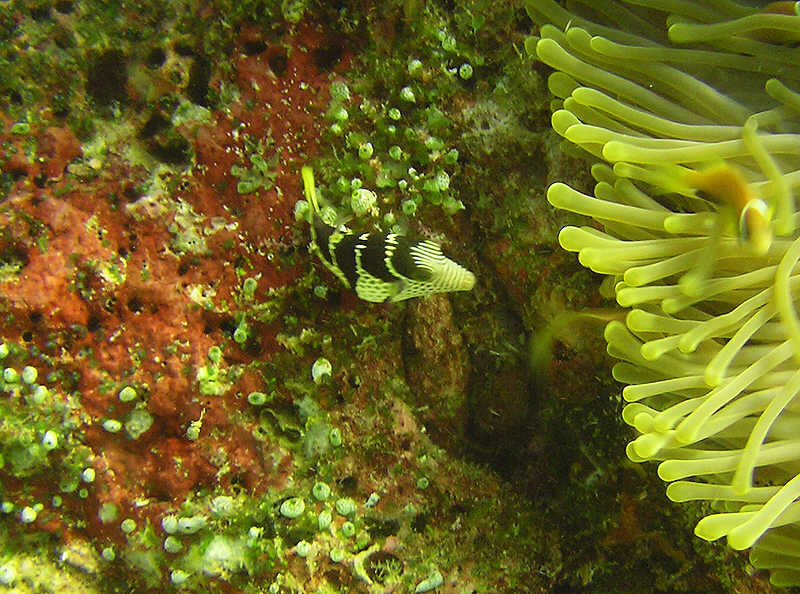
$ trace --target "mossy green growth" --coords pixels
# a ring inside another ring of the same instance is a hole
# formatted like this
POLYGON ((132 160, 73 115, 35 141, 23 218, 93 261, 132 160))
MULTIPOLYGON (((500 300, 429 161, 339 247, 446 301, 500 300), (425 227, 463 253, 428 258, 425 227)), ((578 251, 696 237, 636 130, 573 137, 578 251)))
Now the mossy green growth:
POLYGON ((299 497, 295 497, 285 500, 280 507, 280 513, 285 517, 292 519, 299 517, 305 511, 305 504, 303 499, 299 497))
POLYGON ((193 516, 182 517, 177 520, 176 530, 182 534, 195 534, 207 526, 207 518, 203 515, 191 515, 193 516))
POLYGON ((241 345, 247 342, 250 334, 250 328, 245 316, 241 314, 237 316, 237 325, 235 329, 233 334, 233 338, 236 343, 241 345))
POLYGON ((131 518, 126 518, 121 525, 121 529, 126 536, 126 547, 121 552, 124 562, 148 587, 153 588, 163 580, 164 567, 166 560, 161 548, 161 542, 149 520, 142 522, 137 522, 131 518))
POLYGON ((243 538, 233 538, 223 535, 215 535, 206 546, 202 558, 202 572, 209 576, 221 576, 228 575, 242 571, 245 567, 246 559, 245 543, 243 538))
POLYGON ((242 286, 242 298, 246 301, 252 301, 255 297, 255 293, 258 287, 258 278, 248 277, 243 281, 242 286))
POLYGON ((137 408, 130 412, 124 425, 126 432, 130 438, 136 440, 149 430, 152 425, 154 420, 152 416, 147 410, 146 408, 137 408))
POLYGON ((133 387, 129 386, 124 386, 118 394, 118 397, 121 402, 129 402, 133 400, 137 397, 137 391, 133 387))
POLYGON ((119 432, 122 428, 122 424, 119 420, 113 419, 107 419, 102 422, 102 426, 104 430, 110 433, 115 433, 119 432))
POLYGON ((331 489, 326 483, 322 482, 316 482, 312 488, 312 494, 315 499, 319 501, 326 501, 330 497, 331 493, 331 489))
POLYGON ((107 502, 102 504, 98 512, 98 516, 100 520, 103 524, 110 524, 117 520, 119 516, 119 509, 114 503, 107 502))
POLYGON ((208 356, 208 364, 198 367, 195 377, 199 385, 199 389, 200 393, 207 396, 209 395, 220 396, 229 390, 237 374, 237 370, 227 367, 223 367, 222 351, 219 347, 215 346, 209 349, 208 356))
POLYGON ((6 366, 0 376, 0 462, 0 468, 13 477, 24 479, 46 473, 54 474, 59 482, 78 483, 88 457, 83 454, 86 448, 74 449, 81 442, 78 430, 82 424, 78 406, 74 399, 38 382, 41 374, 36 366, 32 365, 25 350, 11 342, 1 342, 0 347, 0 357, 6 366))
POLYGON ((183 550, 183 545, 181 541, 176 537, 171 535, 165 538, 163 546, 164 550, 169 553, 176 554, 183 550))
POLYGON ((263 392, 259 392, 255 391, 257 392, 252 392, 248 395, 247 399, 249 403, 255 406, 261 406, 268 402, 268 395, 263 392))
POLYGON ((279 150, 267 155, 273 149, 274 143, 270 136, 255 141, 245 134, 244 139, 245 149, 249 166, 236 165, 231 166, 231 174, 239 179, 236 190, 241 194, 248 194, 260 190, 268 190, 272 188, 277 174, 276 170, 279 157, 279 150))
POLYGON ((327 421, 320 417, 313 417, 306 421, 303 434, 303 454, 309 459, 315 459, 329 452, 332 444, 330 438, 330 434, 331 428, 327 421))
POLYGON ((208 253, 208 247, 204 225, 205 217, 195 211, 192 205, 182 200, 178 200, 169 207, 174 210, 174 218, 168 228, 172 237, 170 244, 171 249, 177 254, 181 255, 188 254, 202 255, 208 253))
POLYGON ((456 145, 459 133, 452 113, 453 99, 465 93, 464 82, 474 78, 484 59, 458 40, 457 34, 450 31, 445 19, 426 14, 432 22, 416 23, 415 42, 399 56, 373 55, 363 66, 363 74, 352 74, 347 81, 337 80, 332 83, 328 115, 332 121, 329 141, 337 147, 333 157, 323 157, 313 164, 320 172, 320 192, 327 202, 339 205, 340 210, 362 217, 365 212, 360 201, 351 200, 352 187, 346 187, 336 180, 359 179, 359 189, 376 193, 381 215, 391 213, 393 217, 389 229, 403 232, 422 206, 431 205, 450 217, 465 207, 450 179, 457 180, 461 172, 456 145), (460 58, 459 66, 449 66, 453 58, 460 58))

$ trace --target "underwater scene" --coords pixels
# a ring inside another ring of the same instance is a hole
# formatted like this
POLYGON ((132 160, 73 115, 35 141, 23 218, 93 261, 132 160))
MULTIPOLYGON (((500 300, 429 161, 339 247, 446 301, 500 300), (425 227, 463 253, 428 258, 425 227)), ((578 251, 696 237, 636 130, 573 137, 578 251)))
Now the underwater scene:
POLYGON ((258 594, 770 593, 800 589, 800 234, 800 3, 721 0, 384 0, 0 0, 0 593, 190 593, 258 594))

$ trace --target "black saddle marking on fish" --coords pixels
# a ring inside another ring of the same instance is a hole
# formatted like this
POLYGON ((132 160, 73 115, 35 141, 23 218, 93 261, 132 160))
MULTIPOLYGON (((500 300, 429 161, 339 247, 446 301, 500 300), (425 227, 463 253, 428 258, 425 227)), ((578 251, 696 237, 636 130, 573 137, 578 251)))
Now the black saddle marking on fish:
POLYGON ((360 249, 360 263, 362 267, 366 272, 379 279, 386 282, 393 282, 397 281, 396 275, 388 268, 386 263, 387 249, 387 236, 380 234, 374 233, 361 236, 360 249))
POLYGON ((359 242, 359 237, 354 234, 340 234, 341 238, 337 241, 333 247, 333 260, 331 264, 338 268, 347 280, 351 289, 355 287, 359 276, 357 270, 355 253, 359 242))

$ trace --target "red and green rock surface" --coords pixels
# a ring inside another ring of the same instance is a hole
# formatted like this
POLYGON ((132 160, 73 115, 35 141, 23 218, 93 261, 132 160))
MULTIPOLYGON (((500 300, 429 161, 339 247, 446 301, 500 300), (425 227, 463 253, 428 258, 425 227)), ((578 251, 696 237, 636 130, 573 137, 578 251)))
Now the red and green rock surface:
POLYGON ((626 462, 620 406, 598 326, 576 322, 557 331, 549 359, 530 356, 564 311, 611 307, 599 295, 597 281, 557 247, 555 236, 564 219, 549 209, 542 192, 555 179, 588 180, 585 163, 562 156, 550 127, 545 71, 521 50, 532 28, 521 3, 461 2, 131 2, 12 0, 0 3, 0 558, 0 592, 65 592, 766 592, 766 576, 752 576, 743 556, 692 537, 694 510, 668 506, 658 479, 626 462), (391 305, 361 302, 308 254, 308 226, 293 214, 302 194, 299 168, 312 164, 322 196, 357 232, 399 231, 436 240, 480 279, 474 291, 391 305), (352 213, 351 192, 362 187, 378 194, 373 209, 352 213), (312 378, 312 366, 325 358, 332 373, 312 378))

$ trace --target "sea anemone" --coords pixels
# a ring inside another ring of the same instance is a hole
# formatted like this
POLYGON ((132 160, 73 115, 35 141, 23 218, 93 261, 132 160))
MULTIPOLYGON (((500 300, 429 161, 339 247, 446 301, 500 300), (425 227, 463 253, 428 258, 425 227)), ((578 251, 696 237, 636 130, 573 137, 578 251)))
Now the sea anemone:
POLYGON ((630 0, 606 3, 570 2, 568 11, 551 0, 529 0, 526 10, 541 29, 526 44, 527 51, 554 69, 548 86, 557 99, 552 118, 553 129, 593 160, 594 197, 558 182, 546 194, 553 206, 592 217, 599 226, 565 227, 558 237, 563 248, 577 252, 581 264, 605 276, 618 304, 629 309, 625 322, 613 321, 605 329, 609 353, 621 360, 613 369, 614 378, 625 384, 623 419, 640 434, 628 446, 627 455, 636 462, 659 461, 658 475, 669 483, 666 494, 674 501, 710 500, 719 511, 700 520, 694 533, 710 541, 725 536, 732 549, 751 548, 751 563, 770 570, 774 585, 800 584, 800 401, 800 323, 795 309, 800 283, 800 217, 792 197, 800 179, 800 94, 791 89, 800 87, 800 49, 792 46, 800 39, 800 20, 794 2, 774 3, 761 11, 727 0, 699 2, 630 0))

